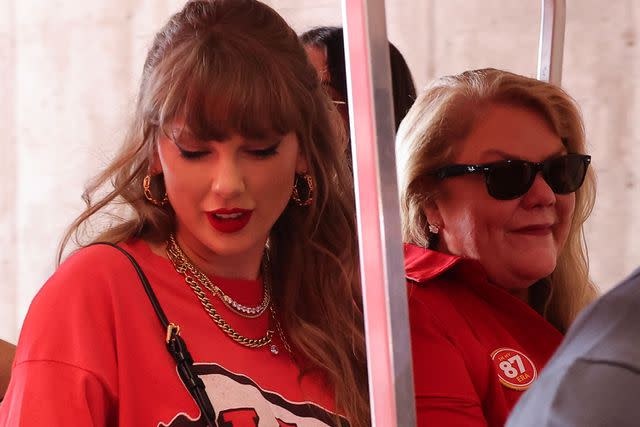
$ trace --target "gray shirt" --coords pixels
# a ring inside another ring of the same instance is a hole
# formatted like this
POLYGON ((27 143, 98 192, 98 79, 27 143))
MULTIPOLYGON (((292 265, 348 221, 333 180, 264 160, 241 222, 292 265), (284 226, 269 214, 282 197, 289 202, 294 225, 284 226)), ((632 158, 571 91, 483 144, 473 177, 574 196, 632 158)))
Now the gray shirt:
POLYGON ((521 398, 507 421, 506 427, 609 427, 640 426, 640 267, 623 282, 583 311, 568 332, 561 346, 542 372, 538 380, 521 398))

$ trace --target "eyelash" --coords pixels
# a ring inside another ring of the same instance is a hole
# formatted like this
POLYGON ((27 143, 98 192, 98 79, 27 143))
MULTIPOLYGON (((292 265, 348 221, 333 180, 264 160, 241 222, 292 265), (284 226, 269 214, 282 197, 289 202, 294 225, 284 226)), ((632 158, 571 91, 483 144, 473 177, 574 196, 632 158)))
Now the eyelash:
POLYGON ((260 159, 263 159, 268 158, 274 156, 278 153, 278 148, 280 144, 281 143, 277 143, 273 145, 264 149, 253 150, 249 150, 248 153, 260 159))
MULTIPOLYGON (((259 159, 265 159, 274 156, 278 153, 278 148, 280 144, 279 142, 265 149, 249 150, 246 152, 259 159)), ((178 147, 181 156, 188 160, 193 160, 201 158, 210 153, 209 151, 189 151, 178 147)))
POLYGON ((186 159, 191 160, 198 159, 210 153, 207 151, 188 151, 178 147, 181 156, 186 159))

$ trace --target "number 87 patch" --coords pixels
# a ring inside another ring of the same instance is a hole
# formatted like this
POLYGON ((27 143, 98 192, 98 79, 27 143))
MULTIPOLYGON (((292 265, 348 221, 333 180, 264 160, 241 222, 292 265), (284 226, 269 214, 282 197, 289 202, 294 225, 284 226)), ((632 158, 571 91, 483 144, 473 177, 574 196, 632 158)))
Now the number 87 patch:
POLYGON ((527 390, 537 377, 537 369, 531 360, 523 353, 517 350, 509 348, 500 348, 495 350, 491 354, 491 358, 496 368, 500 382, 507 387, 516 390, 527 390))

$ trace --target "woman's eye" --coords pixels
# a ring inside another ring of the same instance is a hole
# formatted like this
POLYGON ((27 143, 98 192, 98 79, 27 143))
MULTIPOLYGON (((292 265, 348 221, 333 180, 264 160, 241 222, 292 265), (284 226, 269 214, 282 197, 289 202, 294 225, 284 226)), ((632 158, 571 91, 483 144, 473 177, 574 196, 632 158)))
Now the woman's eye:
POLYGON ((267 158, 275 155, 279 152, 277 150, 279 146, 279 143, 278 143, 263 149, 248 150, 247 152, 251 155, 258 158, 267 158))
POLYGON ((183 158, 188 159, 198 159, 210 153, 207 151, 190 151, 179 148, 180 154, 183 158))

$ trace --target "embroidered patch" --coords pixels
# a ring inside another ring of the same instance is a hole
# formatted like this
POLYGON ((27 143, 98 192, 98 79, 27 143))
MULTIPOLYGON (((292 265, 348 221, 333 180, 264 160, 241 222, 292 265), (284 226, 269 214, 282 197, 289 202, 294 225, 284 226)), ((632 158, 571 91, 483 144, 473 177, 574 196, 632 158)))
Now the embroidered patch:
POLYGON ((521 391, 528 389, 537 377, 537 370, 533 362, 523 352, 509 348, 501 348, 494 350, 491 354, 491 358, 496 367, 500 382, 505 386, 512 389, 521 391))

